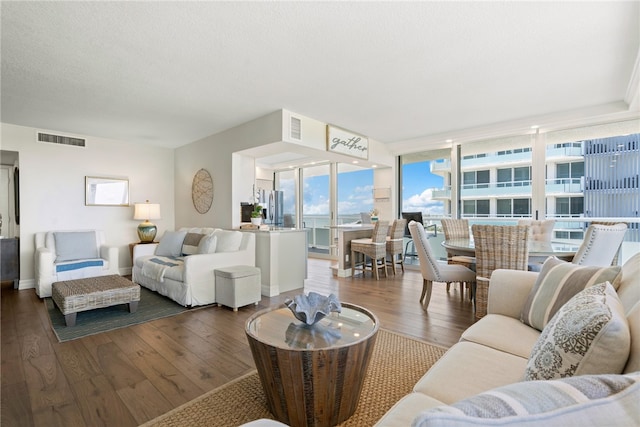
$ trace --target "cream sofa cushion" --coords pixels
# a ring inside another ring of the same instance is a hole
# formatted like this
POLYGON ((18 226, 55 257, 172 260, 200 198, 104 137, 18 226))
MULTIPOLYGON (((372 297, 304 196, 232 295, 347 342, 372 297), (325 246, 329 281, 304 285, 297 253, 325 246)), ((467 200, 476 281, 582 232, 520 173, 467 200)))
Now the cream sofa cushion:
POLYGON ((543 426, 547 427, 586 426, 631 426, 640 424, 640 411, 637 406, 640 399, 640 373, 627 375, 586 375, 559 380, 522 382, 498 388, 461 401, 449 406, 437 407, 421 413, 413 422, 413 427, 452 427, 476 425, 481 426, 543 426))
POLYGON ((405 396, 394 405, 375 425, 375 427, 390 427, 409 426, 416 417, 423 411, 443 405, 444 403, 422 393, 413 392, 405 396))
POLYGON ((521 357, 527 358, 531 355, 531 350, 537 341, 541 332, 524 324, 518 319, 513 318, 497 314, 488 314, 483 318, 481 322, 477 322, 464 331, 461 337, 461 341, 468 341, 483 345, 521 357))
POLYGON ((546 380, 586 374, 622 373, 628 358, 630 347, 630 337, 629 328, 621 302, 610 283, 606 282, 586 289, 576 295, 560 309, 544 329, 533 349, 526 368, 525 380, 546 380))
POLYGON ((464 341, 456 344, 445 353, 414 386, 414 391, 426 394, 437 400, 449 404, 487 390, 521 380, 527 363, 527 359, 492 349, 483 345, 464 341))

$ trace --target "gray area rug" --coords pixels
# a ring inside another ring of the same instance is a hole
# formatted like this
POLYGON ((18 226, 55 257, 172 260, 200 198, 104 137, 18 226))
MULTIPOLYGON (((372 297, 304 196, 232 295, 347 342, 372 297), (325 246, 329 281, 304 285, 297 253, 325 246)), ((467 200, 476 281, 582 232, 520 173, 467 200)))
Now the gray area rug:
POLYGON ((77 313, 76 325, 72 327, 66 327, 64 316, 50 297, 44 300, 51 322, 54 331, 60 342, 68 341, 86 336, 100 333, 182 313, 188 309, 178 304, 172 300, 148 289, 141 287, 141 297, 136 313, 129 313, 127 304, 121 304, 77 313))

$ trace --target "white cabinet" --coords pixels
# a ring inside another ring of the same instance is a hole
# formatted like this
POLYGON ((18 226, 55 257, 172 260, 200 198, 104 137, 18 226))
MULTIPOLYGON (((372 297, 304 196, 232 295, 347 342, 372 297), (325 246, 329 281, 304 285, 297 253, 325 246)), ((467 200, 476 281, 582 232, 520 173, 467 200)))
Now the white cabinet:
POLYGON ((283 292, 304 288, 304 281, 307 277, 307 234, 305 230, 287 229, 281 230, 246 231, 256 233, 256 266, 261 269, 262 295, 270 297, 276 296, 283 292))

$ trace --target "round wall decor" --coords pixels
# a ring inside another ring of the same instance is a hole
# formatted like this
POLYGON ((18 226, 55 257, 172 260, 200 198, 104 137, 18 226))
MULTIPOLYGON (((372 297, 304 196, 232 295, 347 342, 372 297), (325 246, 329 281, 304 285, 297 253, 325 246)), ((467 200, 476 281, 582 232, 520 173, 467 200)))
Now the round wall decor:
POLYGON ((208 212, 212 204, 214 187, 212 178, 208 171, 201 169, 194 175, 192 186, 192 198, 195 209, 202 214, 208 212))

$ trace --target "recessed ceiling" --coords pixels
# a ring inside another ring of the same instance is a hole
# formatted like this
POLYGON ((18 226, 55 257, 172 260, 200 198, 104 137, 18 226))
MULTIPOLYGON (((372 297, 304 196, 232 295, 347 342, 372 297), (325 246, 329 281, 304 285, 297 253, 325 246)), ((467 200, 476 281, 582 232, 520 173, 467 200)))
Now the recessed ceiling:
POLYGON ((1 122, 72 133, 175 148, 283 108, 323 122, 331 123, 386 143, 457 132, 535 117, 620 112, 637 112, 638 65, 640 2, 154 2, 6 2, 1 2, 1 122))

